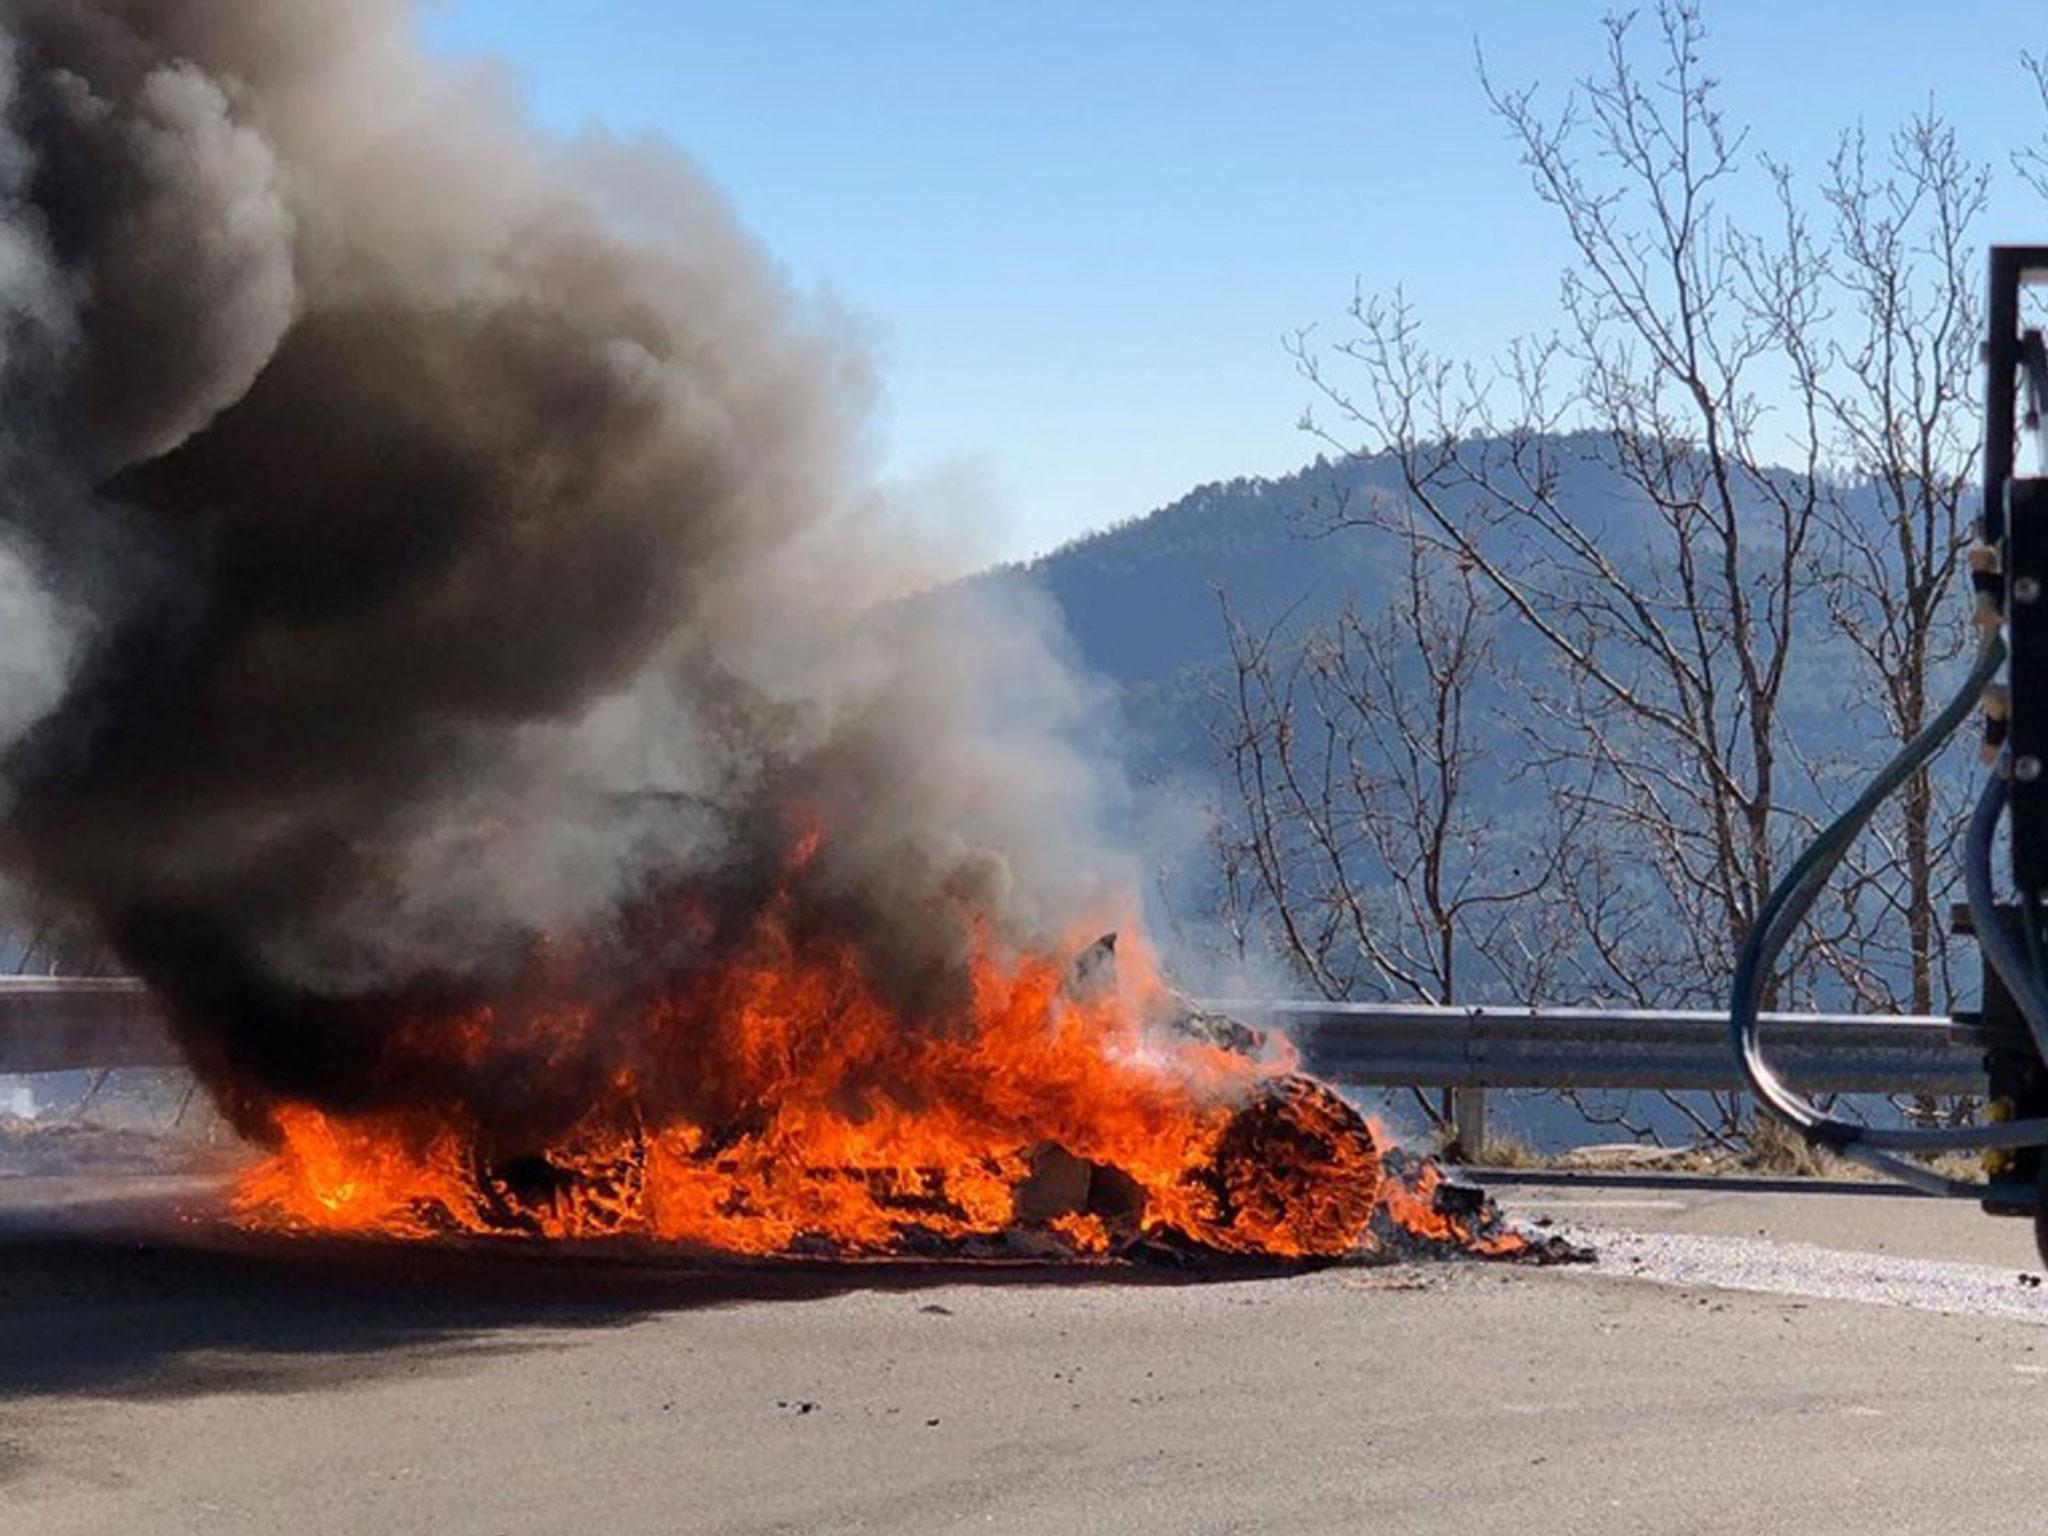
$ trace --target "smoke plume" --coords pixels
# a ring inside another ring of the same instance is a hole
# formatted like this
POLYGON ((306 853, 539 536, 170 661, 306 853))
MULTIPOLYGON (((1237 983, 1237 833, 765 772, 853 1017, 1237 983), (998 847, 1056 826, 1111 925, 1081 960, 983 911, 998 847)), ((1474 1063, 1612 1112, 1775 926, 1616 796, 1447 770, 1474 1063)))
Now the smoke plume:
POLYGON ((968 936, 1037 943, 1101 900, 1123 873, 1099 853, 1100 780, 1076 746, 1093 706, 1045 615, 952 591, 903 600, 927 575, 874 493, 863 422, 873 380, 843 324, 793 295, 708 182, 666 148, 537 133, 494 73, 424 56, 400 0, 3 0, 0 21, 0 850, 7 876, 91 915, 122 958, 158 984, 215 1080, 345 1105, 405 1091, 377 1073, 378 1037, 420 1000, 477 997, 532 971, 539 937, 629 928, 637 905, 683 892, 705 919, 620 948, 612 963, 681 970, 786 883, 793 844, 822 835, 799 883, 795 924, 830 926, 913 1021, 959 985, 968 936))

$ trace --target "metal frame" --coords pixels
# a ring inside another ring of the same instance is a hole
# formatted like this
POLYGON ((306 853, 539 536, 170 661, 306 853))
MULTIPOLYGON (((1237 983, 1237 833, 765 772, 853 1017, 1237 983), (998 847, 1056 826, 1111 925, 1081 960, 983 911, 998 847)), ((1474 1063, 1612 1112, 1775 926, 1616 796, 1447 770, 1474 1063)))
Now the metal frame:
POLYGON ((2012 866, 2016 887, 2036 902, 2048 889, 2048 480, 2016 476, 2022 372, 2027 375, 2027 425, 2038 428, 2048 380, 2041 377, 2042 345, 2039 333, 2021 330, 2021 298, 2026 287, 2048 286, 2048 246, 1998 246, 1990 252, 1986 370, 1986 427, 1982 515, 1983 542, 2000 551, 2004 582, 2003 605, 2009 643, 2011 791, 2012 866))
MULTIPOLYGON (((2012 878, 2020 901, 2037 912, 2048 891, 2048 677, 2048 480, 2017 475, 2023 374, 2027 398, 2026 425, 2038 433, 2048 394, 2048 359, 2039 332, 2022 329, 2022 297, 2027 288, 2048 285, 2048 246, 1997 246, 1989 252, 1981 541, 1997 551, 2001 581, 1995 590, 2008 641, 2008 719, 1992 725, 1991 743, 2004 731, 2012 878)), ((1987 1053, 1988 1096, 2015 1119, 2048 1115, 2048 1065, 2025 1023, 2025 1011, 1989 960, 1984 965, 1982 1015, 2009 1042, 1987 1053)), ((1993 1164, 2006 1182, 2038 1191, 2044 1172, 2042 1149, 2030 1146, 2003 1155, 1993 1164)), ((1996 913, 2004 934, 2015 935, 2025 926, 2020 906, 2006 906, 1996 913)), ((2027 1203, 1992 1194, 1985 1208, 2007 1215, 2027 1208, 2027 1203)), ((2048 438, 2039 439, 2037 469, 2048 466, 2048 438)), ((2048 1227, 2037 1218, 2037 1234, 2048 1257, 2048 1227)))

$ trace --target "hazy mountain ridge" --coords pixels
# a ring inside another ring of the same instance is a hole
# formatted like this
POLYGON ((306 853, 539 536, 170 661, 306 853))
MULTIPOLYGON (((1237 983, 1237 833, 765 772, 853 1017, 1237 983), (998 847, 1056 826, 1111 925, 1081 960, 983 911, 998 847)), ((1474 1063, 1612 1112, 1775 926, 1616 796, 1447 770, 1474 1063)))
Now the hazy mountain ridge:
MULTIPOLYGON (((1401 540, 1370 528, 1319 532, 1342 499, 1400 492, 1399 468, 1386 459, 1318 460, 1287 476, 1211 482, 1154 511, 1077 539, 1037 559, 985 572, 976 582, 1033 585, 1056 603, 1082 662, 1120 690, 1127 737, 1124 762, 1141 783, 1173 778, 1213 783, 1218 766, 1211 738, 1218 688, 1230 678, 1229 647, 1218 594, 1226 594, 1236 617, 1254 628, 1278 623, 1296 631, 1331 618, 1347 598, 1369 613, 1387 604, 1401 579, 1401 540)), ((1864 757, 1881 722, 1861 690, 1868 680, 1815 598, 1796 647, 1785 703, 1803 747, 1823 756, 1864 757)), ((1621 557, 1654 549, 1653 511, 1597 456, 1597 438, 1555 439, 1561 470, 1559 500, 1621 557)), ((1496 687, 1478 700, 1481 710, 1508 702, 1496 687)))

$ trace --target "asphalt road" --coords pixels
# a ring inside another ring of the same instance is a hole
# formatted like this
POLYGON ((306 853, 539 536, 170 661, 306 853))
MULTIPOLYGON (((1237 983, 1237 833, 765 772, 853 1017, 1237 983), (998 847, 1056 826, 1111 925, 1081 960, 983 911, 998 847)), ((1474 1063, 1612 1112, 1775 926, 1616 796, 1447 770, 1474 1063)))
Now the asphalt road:
POLYGON ((1704 1532, 2039 1531, 2040 1478, 2029 1453, 2048 1400, 2048 1295, 2019 1278, 2033 1262, 2027 1229, 1933 1201, 1681 1191, 1514 1190, 1516 1209, 1600 1235, 1607 1257, 1596 1270, 1443 1265, 1189 1283, 1024 1271, 969 1276, 925 1269, 711 1272, 658 1262, 245 1243, 197 1226, 136 1234, 134 1210, 50 1215, 51 1190, 0 1189, 0 1531, 11 1533, 485 1533, 1048 1532, 1704 1532))

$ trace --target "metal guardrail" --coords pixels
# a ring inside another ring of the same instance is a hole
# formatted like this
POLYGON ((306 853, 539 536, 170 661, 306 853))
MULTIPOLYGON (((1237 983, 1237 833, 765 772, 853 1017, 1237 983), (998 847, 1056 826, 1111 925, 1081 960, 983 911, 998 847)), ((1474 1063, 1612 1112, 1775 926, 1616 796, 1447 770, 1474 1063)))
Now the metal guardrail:
MULTIPOLYGON (((1745 1085, 1729 1043, 1726 1016, 1712 1013, 1607 1009, 1534 1009, 1218 1000, 1203 1007, 1288 1034, 1300 1049, 1306 1069, 1335 1082, 1354 1085, 1407 1085, 1464 1089, 1547 1088, 1733 1090, 1745 1085)), ((1764 1016, 1761 1039, 1786 1079, 1809 1092, 1982 1094, 1985 1088, 1984 1056, 2000 1039, 1979 1025, 1932 1017, 1783 1014, 1764 1016)))
MULTIPOLYGON (((1280 1029, 1295 1040, 1307 1069, 1338 1083, 1467 1089, 1550 1088, 1731 1090, 1742 1086, 1722 1015, 1709 1013, 1600 1009, 1538 1009, 1222 1000, 1202 1006, 1256 1026, 1280 1029)), ((1763 1042, 1788 1079, 1809 1092, 1981 1093, 1985 1090, 1984 1054, 2001 1040, 1980 1025, 1942 1018, 1804 1014, 1765 1016, 1763 1042)), ((181 1060, 158 1007, 141 983, 126 978, 0 977, 0 1074, 176 1064, 181 1060)))
POLYGON ((183 1061, 154 1000, 140 982, 125 978, 0 976, 0 1074, 22 1074, 81 1069, 176 1066, 183 1061))

